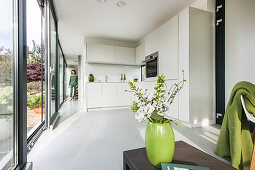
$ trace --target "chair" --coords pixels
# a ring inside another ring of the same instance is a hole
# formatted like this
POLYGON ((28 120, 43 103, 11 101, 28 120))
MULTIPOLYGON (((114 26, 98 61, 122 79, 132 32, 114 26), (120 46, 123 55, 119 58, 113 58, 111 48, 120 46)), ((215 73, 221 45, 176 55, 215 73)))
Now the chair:
MULTIPOLYGON (((254 123, 255 123, 255 116, 254 118, 253 114, 249 113, 247 109, 246 108, 246 107, 243 96, 241 94, 241 101, 243 108, 244 111, 248 120, 254 123)), ((250 170, 254 170, 255 168, 255 150, 253 146, 252 160, 251 158, 251 161, 250 170)), ((253 143, 254 145, 255 137, 255 127, 253 131, 252 138, 253 143)))

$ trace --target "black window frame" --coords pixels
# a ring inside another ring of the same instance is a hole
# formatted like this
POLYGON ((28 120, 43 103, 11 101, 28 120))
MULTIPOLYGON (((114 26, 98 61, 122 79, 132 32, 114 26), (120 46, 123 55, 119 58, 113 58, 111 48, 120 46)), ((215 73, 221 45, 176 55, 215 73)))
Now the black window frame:
MULTIPOLYGON (((60 102, 58 110, 59 109, 60 109, 64 102, 66 98, 65 93, 65 85, 64 87, 65 83, 65 77, 64 79, 65 75, 65 69, 67 64, 66 63, 65 55, 64 55, 62 47, 59 39, 58 38, 58 43, 59 49, 61 53, 62 54, 59 54, 63 56, 63 61, 62 65, 63 63, 63 67, 62 69, 63 73, 62 77, 63 75, 63 84, 61 84, 60 79, 59 80, 59 85, 58 83, 59 87, 61 85, 63 85, 63 90, 62 88, 63 92, 62 90, 63 94, 63 100, 60 102)), ((60 96, 58 96, 59 99, 57 100, 60 100, 60 96)), ((60 57, 62 56, 58 56, 60 57)), ((59 66, 58 68, 60 68, 59 66)))
MULTIPOLYGON (((142 66, 141 64, 141 81, 144 81, 143 76, 143 67, 147 67, 146 66, 144 63, 142 66)), ((146 72, 145 74, 145 79, 146 77, 146 72)))
POLYGON ((57 17, 55 8, 54 4, 52 0, 50 0, 49 3, 49 9, 52 14, 53 17, 56 30, 56 48, 55 65, 55 96, 55 112, 51 117, 51 113, 49 116, 50 120, 50 125, 54 122, 59 113, 59 95, 59 83, 58 81, 59 77, 58 72, 59 74, 58 67, 59 63, 58 48, 58 23, 58 17, 57 17))
POLYGON ((17 11, 18 9, 18 53, 18 63, 17 68, 18 72, 17 77, 18 82, 17 83, 18 94, 17 95, 17 115, 16 113, 17 119, 17 140, 13 140, 17 143, 13 145, 17 145, 17 155, 18 159, 17 166, 14 168, 17 170, 21 170, 26 165, 27 161, 27 92, 27 58, 27 51, 26 28, 27 30, 26 23, 27 25, 26 18, 26 1, 24 0, 18 0, 17 11))

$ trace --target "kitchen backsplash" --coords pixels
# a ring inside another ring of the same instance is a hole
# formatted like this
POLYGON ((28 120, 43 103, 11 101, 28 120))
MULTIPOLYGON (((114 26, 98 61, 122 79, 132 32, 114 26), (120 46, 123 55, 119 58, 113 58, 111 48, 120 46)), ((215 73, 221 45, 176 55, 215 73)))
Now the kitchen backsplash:
POLYGON ((140 66, 128 66, 120 65, 102 64, 87 64, 86 62, 85 67, 85 79, 87 83, 89 74, 93 74, 94 76, 94 82, 100 82, 98 81, 105 82, 105 76, 107 76, 107 82, 120 82, 121 80, 121 74, 125 74, 126 76, 126 81, 132 81, 136 76, 140 81, 141 74, 141 70, 140 66))

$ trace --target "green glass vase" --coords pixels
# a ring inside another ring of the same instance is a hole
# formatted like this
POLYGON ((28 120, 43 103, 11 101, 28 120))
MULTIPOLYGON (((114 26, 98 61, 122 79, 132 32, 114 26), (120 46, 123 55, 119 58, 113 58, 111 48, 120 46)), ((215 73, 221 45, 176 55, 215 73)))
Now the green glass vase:
POLYGON ((89 74, 89 78, 88 76, 89 82, 94 82, 94 78, 93 74, 89 74))
POLYGON ((168 162, 168 163, 172 162, 175 146, 175 140, 174 133, 173 131, 170 123, 162 123, 164 124, 159 123, 155 123, 149 122, 147 125, 145 136, 146 153, 149 160, 152 165, 158 168, 161 168, 161 162, 168 162))

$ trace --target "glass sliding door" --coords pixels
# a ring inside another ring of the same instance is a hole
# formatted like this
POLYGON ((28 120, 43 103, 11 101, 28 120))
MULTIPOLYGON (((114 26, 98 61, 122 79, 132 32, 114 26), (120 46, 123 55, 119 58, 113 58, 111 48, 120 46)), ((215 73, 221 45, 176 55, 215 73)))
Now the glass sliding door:
POLYGON ((8 0, 1 0, 0 3, 0 169, 8 169, 17 165, 16 149, 15 145, 18 144, 15 142, 16 137, 14 133, 16 128, 16 104, 15 106, 17 90, 16 85, 17 56, 17 37, 16 33, 17 31, 14 25, 17 25, 16 18, 17 20, 17 15, 15 11, 17 11, 17 6, 16 1, 8 0))
POLYGON ((44 120, 45 108, 45 81, 44 83, 45 77, 45 62, 43 37, 42 32, 43 34, 43 22, 42 7, 39 6, 36 0, 27 0, 27 43, 29 47, 29 53, 27 59, 27 127, 28 137, 30 137, 37 128, 42 124, 44 120))
POLYGON ((50 33, 49 31, 50 37, 50 59, 51 77, 51 110, 50 117, 52 121, 54 118, 54 116, 57 111, 57 78, 58 76, 56 75, 57 65, 56 58, 57 60, 57 32, 56 23, 53 15, 52 10, 50 10, 49 15, 49 27, 50 33))

